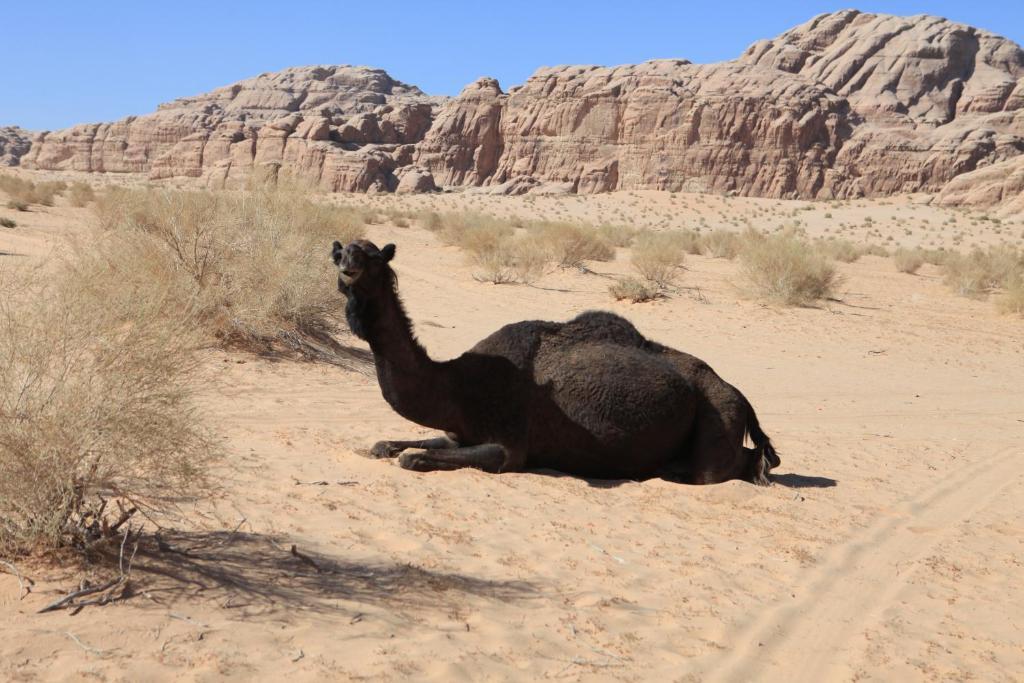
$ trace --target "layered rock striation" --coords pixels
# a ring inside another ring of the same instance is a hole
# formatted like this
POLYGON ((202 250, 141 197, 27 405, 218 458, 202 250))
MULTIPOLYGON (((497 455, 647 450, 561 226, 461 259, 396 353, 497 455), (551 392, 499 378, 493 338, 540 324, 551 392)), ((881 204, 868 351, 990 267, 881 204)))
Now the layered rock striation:
POLYGON ((15 126, 1 126, 0 131, 0 166, 17 166, 21 158, 30 150, 32 134, 28 131, 15 126))
POLYGON ((978 29, 930 16, 898 17, 847 11, 822 15, 775 38, 757 42, 735 61, 704 65, 669 59, 619 67, 573 66, 540 69, 522 85, 504 92, 493 78, 479 79, 454 98, 430 97, 378 70, 361 67, 304 67, 266 74, 196 97, 172 101, 153 114, 38 135, 22 162, 27 167, 203 177, 212 185, 240 184, 257 168, 286 169, 332 191, 430 191, 435 185, 483 187, 495 192, 555 191, 589 193, 623 189, 703 190, 772 197, 827 198, 937 192, 946 204, 1012 201, 1024 148, 1024 51, 1013 42, 978 29))

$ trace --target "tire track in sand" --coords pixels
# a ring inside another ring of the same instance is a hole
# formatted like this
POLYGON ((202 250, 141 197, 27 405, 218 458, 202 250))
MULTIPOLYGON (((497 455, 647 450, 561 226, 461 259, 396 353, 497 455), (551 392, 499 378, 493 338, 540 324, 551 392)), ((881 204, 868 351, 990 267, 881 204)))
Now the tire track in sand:
POLYGON ((790 681, 851 680, 865 645, 860 638, 865 629, 880 621, 882 613, 894 603, 924 559, 964 521, 1009 486, 1021 483, 1021 451, 1010 447, 977 462, 957 476, 952 477, 895 507, 895 514, 879 520, 830 552, 801 585, 797 599, 765 607, 763 613, 726 638, 724 654, 703 668, 703 677, 710 681, 747 681, 778 677, 790 681))

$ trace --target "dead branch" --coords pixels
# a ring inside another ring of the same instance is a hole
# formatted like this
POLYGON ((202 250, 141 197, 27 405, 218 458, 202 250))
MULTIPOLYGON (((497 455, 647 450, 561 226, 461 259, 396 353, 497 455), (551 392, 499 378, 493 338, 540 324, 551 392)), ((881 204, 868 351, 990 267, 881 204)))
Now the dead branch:
POLYGON ((69 637, 80 647, 84 650, 90 653, 102 656, 104 655, 104 651, 92 647, 85 644, 77 637, 72 633, 68 631, 65 631, 65 635, 69 637))
POLYGON ((19 588, 21 593, 19 600, 24 599, 27 595, 31 593, 31 589, 35 582, 31 578, 23 576, 15 565, 6 561, 0 560, 0 564, 6 566, 16 577, 19 583, 19 588))
POLYGON ((69 607, 75 599, 86 596, 107 591, 117 587, 126 581, 126 576, 120 576, 103 584, 97 586, 84 588, 73 592, 42 608, 37 613, 41 614, 69 607))
POLYGON ((309 565, 315 569, 317 573, 322 573, 322 569, 320 567, 313 559, 297 550, 297 546, 293 544, 290 550, 291 555, 309 565))

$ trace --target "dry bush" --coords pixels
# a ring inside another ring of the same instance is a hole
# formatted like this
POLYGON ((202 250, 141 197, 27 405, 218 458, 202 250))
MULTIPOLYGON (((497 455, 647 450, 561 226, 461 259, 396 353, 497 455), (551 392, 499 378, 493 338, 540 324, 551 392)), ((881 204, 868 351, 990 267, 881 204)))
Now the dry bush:
POLYGON ((661 288, 669 287, 676 278, 679 267, 683 264, 688 243, 688 236, 681 232, 647 232, 638 236, 632 249, 631 262, 633 267, 643 279, 661 288))
POLYGON ((638 303, 653 300, 659 297, 661 292, 660 287, 648 281, 644 281, 631 277, 626 277, 609 286, 609 291, 616 300, 620 300, 627 299, 634 303, 638 303))
POLYGON ((516 282, 531 284, 542 276, 548 261, 546 245, 531 236, 524 237, 505 237, 471 252, 470 257, 477 269, 473 276, 478 280, 501 284, 516 282))
POLYGON ((122 239, 110 239, 89 247, 89 252, 45 275, 10 269, 0 272, 0 360, 0 556, 65 547, 88 549, 111 535, 109 509, 101 501, 110 500, 157 514, 205 490, 205 471, 218 453, 218 443, 202 422, 194 398, 196 364, 194 350, 200 339, 189 308, 181 309, 179 293, 170 290, 172 280, 143 281, 142 277, 127 281, 106 266, 124 261, 122 239))
POLYGON ((832 296, 839 282, 835 267, 818 251, 795 236, 787 234, 779 234, 747 242, 742 253, 743 271, 758 296, 790 305, 804 305, 832 296))
POLYGON ((552 261, 564 268, 583 266, 585 261, 608 261, 614 258, 614 248, 600 236, 597 230, 591 226, 568 222, 548 221, 538 221, 526 226, 527 231, 545 246, 552 261))
POLYGON ((360 236, 363 216, 346 208, 313 202, 297 191, 268 188, 238 193, 223 193, 116 189, 102 194, 94 207, 104 228, 128 235, 133 249, 141 251, 136 258, 177 281, 182 297, 198 305, 198 318, 209 333, 224 341, 258 349, 278 339, 294 343, 296 336, 319 337, 333 329, 332 312, 339 307, 326 246, 334 239, 347 242, 360 236))
POLYGON ((0 218, 0 226, 5 228, 12 229, 17 227, 17 223, 13 219, 5 218, 0 218))
POLYGON ((626 248, 631 245, 640 231, 638 229, 631 226, 619 224, 603 224, 597 227, 597 235, 608 244, 614 247, 626 248))
POLYGON ((35 204, 53 207, 55 196, 67 190, 67 184, 61 181, 34 182, 11 175, 0 175, 0 189, 8 195, 9 199, 8 206, 22 211, 27 210, 28 205, 35 204))
POLYGON ((1003 295, 996 300, 997 309, 1004 314, 1015 314, 1020 316, 1024 316, 1024 277, 1020 277, 1009 283, 1003 295))
POLYGON ((703 236, 701 241, 702 253, 715 258, 733 259, 740 253, 742 242, 740 235, 734 232, 723 230, 715 230, 703 236))
POLYGON ((850 241, 845 239, 828 239, 816 241, 816 245, 821 252, 827 257, 840 262, 847 263, 851 263, 857 261, 864 252, 862 248, 850 241))
POLYGON ((945 283, 959 295, 971 297, 982 297, 994 288, 1008 288, 1024 275, 1024 255, 1010 247, 991 247, 986 250, 976 249, 967 255, 949 253, 944 259, 942 265, 945 283))
POLYGON ((70 205, 76 207, 84 207, 95 200, 96 196, 92 186, 83 182, 75 182, 70 187, 67 193, 68 200, 70 205))
POLYGON ((424 210, 414 215, 417 222, 425 229, 432 232, 438 232, 443 226, 443 218, 437 211, 424 210))
POLYGON ((893 253, 892 258, 896 269, 900 272, 911 274, 915 274, 925 262, 924 256, 920 249, 908 249, 900 247, 893 253))
POLYGON ((490 215, 471 212, 447 213, 440 218, 442 223, 440 229, 436 231, 441 240, 446 244, 459 247, 471 253, 491 249, 499 242, 512 236, 515 230, 513 226, 508 222, 490 215))
POLYGON ((877 256, 885 258, 889 257, 890 253, 884 246, 875 244, 868 244, 861 247, 862 255, 868 255, 877 256))

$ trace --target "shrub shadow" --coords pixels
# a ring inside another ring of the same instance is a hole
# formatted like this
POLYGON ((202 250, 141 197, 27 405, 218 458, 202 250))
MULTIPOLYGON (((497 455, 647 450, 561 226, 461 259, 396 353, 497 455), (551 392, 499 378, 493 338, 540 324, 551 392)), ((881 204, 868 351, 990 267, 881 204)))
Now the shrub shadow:
POLYGON ((455 573, 425 569, 412 564, 353 562, 306 550, 297 549, 271 536, 241 532, 218 531, 214 532, 166 532, 144 540, 133 565, 132 573, 144 586, 145 595, 161 605, 196 596, 221 601, 224 607, 277 606, 320 612, 337 612, 339 600, 406 608, 424 609, 449 607, 461 597, 474 596, 502 601, 523 600, 539 592, 533 584, 520 581, 491 580, 455 573))

